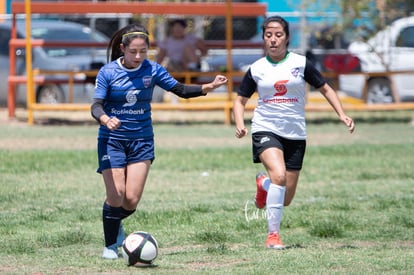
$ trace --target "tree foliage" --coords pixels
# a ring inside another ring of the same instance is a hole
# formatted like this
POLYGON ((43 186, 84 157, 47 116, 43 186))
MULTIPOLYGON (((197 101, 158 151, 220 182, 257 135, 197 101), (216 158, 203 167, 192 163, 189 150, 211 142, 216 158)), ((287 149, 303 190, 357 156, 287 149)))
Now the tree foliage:
POLYGON ((340 0, 341 6, 341 11, 345 19, 344 22, 344 27, 351 26, 359 21, 365 21, 370 22, 371 26, 370 27, 371 31, 376 32, 384 28, 396 19, 410 15, 414 10, 414 0, 378 0, 374 1, 370 0, 340 0))
POLYGON ((383 29, 397 19, 408 16, 414 13, 414 0, 328 0, 305 0, 303 3, 305 10, 308 8, 319 7, 322 15, 323 10, 332 9, 332 6, 340 14, 335 22, 327 28, 316 32, 316 37, 319 45, 323 48, 336 48, 340 47, 338 42, 344 35, 344 33, 352 33, 351 41, 356 39, 366 41, 374 34, 383 29))

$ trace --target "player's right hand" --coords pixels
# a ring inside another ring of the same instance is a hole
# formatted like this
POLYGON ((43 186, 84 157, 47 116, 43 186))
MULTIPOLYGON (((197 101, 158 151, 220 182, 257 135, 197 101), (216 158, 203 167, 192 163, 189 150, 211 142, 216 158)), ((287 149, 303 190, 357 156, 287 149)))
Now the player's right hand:
POLYGON ((121 124, 120 120, 116 117, 112 117, 107 121, 106 126, 107 128, 112 131, 113 130, 117 129, 121 124))
POLYGON ((236 128, 235 136, 238 138, 241 138, 247 135, 248 133, 248 129, 245 127, 241 128, 236 128))

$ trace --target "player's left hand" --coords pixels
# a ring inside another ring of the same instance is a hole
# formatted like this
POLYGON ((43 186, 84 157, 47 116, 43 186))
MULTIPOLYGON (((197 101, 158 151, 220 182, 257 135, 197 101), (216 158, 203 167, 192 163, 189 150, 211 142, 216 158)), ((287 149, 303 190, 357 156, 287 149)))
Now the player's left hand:
POLYGON ((216 75, 216 76, 212 84, 213 84, 214 87, 217 88, 227 83, 228 81, 227 77, 226 77, 222 75, 216 75))
POLYGON ((355 129, 355 124, 352 118, 347 116, 343 116, 345 117, 341 118, 342 122, 347 126, 350 133, 353 133, 355 129))
POLYGON ((208 93, 227 83, 228 81, 227 77, 226 77, 222 75, 216 75, 215 79, 211 82, 207 84, 203 84, 202 86, 202 90, 204 94, 208 93))

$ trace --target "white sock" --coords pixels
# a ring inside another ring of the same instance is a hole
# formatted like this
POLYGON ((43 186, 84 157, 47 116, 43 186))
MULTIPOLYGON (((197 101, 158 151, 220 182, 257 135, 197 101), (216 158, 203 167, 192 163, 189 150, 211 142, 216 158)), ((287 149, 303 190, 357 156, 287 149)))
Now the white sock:
POLYGON ((280 228, 281 219, 282 219, 284 201, 285 191, 285 187, 274 184, 270 184, 268 191, 266 203, 267 207, 267 211, 268 227, 269 233, 279 232, 280 228))

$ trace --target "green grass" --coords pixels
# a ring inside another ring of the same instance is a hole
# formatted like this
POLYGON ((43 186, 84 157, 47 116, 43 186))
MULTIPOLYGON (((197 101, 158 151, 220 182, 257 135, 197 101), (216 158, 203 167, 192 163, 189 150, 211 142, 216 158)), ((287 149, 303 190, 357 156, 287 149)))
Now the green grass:
POLYGON ((263 167, 251 163, 250 140, 236 140, 232 127, 212 124, 192 125, 156 125, 157 144, 156 159, 151 170, 144 195, 135 214, 123 222, 126 231, 143 230, 152 233, 159 242, 160 252, 155 268, 140 269, 127 267, 123 260, 108 261, 100 258, 103 246, 101 208, 105 193, 101 177, 96 172, 96 126, 0 126, 0 273, 11 274, 228 274, 412 274, 414 251, 414 127, 405 121, 365 122, 358 124, 356 135, 349 135, 344 126, 328 122, 308 124, 309 140, 305 162, 296 196, 291 206, 285 208, 282 226, 282 239, 290 248, 283 251, 269 251, 264 248, 267 227, 264 212, 253 207, 252 199, 255 189, 254 176, 263 167))

